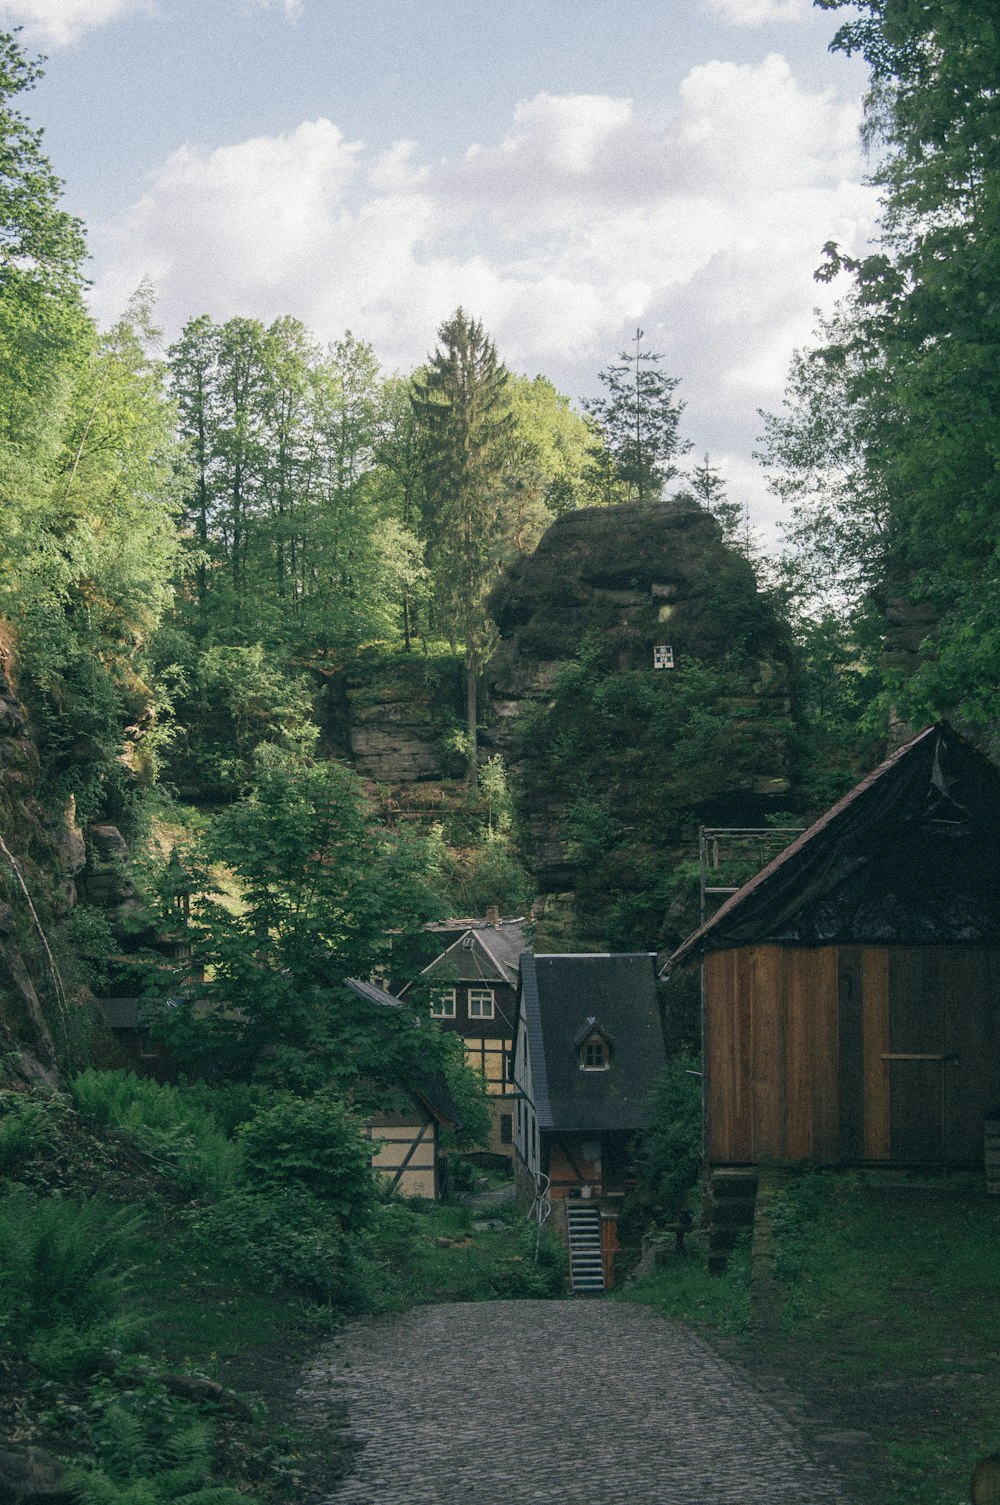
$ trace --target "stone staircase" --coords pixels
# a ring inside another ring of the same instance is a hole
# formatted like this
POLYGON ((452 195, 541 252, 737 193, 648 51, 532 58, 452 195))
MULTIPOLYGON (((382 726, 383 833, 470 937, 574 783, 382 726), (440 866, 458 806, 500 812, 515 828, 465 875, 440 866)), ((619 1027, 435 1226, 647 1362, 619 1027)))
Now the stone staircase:
POLYGON ((601 1239, 600 1212, 596 1207, 568 1204, 567 1209, 567 1220, 570 1261, 570 1283, 573 1292, 588 1293, 599 1293, 605 1290, 601 1239))

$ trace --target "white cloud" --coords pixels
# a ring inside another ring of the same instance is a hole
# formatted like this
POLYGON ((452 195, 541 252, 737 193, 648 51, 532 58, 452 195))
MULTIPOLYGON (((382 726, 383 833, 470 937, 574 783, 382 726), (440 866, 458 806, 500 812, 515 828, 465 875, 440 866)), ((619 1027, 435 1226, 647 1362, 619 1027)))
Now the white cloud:
MULTIPOLYGON (((293 20, 297 19, 303 13, 303 0, 274 0, 285 13, 288 18, 293 20)), ((272 0, 255 0, 260 9, 267 9, 271 7, 272 0)))
POLYGON ((796 22, 804 20, 809 12, 811 0, 702 0, 707 8, 733 25, 747 27, 776 22, 796 22))
POLYGON ((0 0, 0 25, 24 26, 26 40, 35 45, 59 47, 72 44, 86 32, 100 27, 128 14, 138 12, 152 13, 155 9, 154 0, 0 0))
POLYGON ((857 106, 800 86, 782 58, 774 56, 752 65, 713 62, 691 70, 680 89, 673 118, 657 121, 623 98, 543 95, 520 104, 500 144, 471 144, 451 161, 428 160, 414 141, 378 153, 345 138, 330 120, 309 121, 287 136, 261 137, 213 150, 182 146, 156 172, 144 197, 117 223, 98 228, 90 237, 97 264, 95 310, 109 321, 146 273, 159 285, 161 318, 172 337, 191 315, 299 316, 321 339, 336 339, 346 327, 372 342, 386 366, 406 369, 426 357, 439 322, 461 303, 482 319, 512 368, 547 374, 574 397, 596 391, 598 370, 617 355, 637 319, 683 383, 686 428, 698 448, 749 457, 758 426, 756 409, 778 403, 791 349, 810 335, 813 306, 834 296, 811 279, 825 240, 861 247, 875 218, 874 194, 862 185, 857 106))

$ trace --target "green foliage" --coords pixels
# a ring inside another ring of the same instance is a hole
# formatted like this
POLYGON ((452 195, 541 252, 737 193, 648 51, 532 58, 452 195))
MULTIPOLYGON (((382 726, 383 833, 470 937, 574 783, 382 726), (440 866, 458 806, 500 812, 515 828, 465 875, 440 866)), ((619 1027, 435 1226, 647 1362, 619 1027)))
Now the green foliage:
POLYGON ((604 506, 622 501, 651 502, 660 498, 664 484, 678 474, 674 459, 691 447, 679 439, 679 424, 684 405, 672 397, 680 379, 668 376, 658 368, 663 356, 641 348, 643 331, 636 329, 634 353, 623 352, 619 361, 598 374, 608 396, 585 401, 584 406, 601 439, 592 446, 591 480, 600 493, 604 506))
POLYGON ((15 1173, 33 1155, 54 1150, 59 1143, 64 1106, 59 1099, 41 1097, 35 1094, 0 1090, 0 1177, 15 1173))
POLYGON ((375 1191, 369 1162, 371 1147, 365 1138, 360 1124, 343 1103, 328 1095, 309 1099, 285 1098, 258 1113, 236 1131, 244 1173, 253 1183, 271 1191, 293 1186, 303 1187, 328 1206, 347 1226, 356 1226, 365 1220, 375 1191))
POLYGON ((549 1230, 538 1231, 535 1225, 516 1216, 504 1229, 472 1234, 472 1214, 467 1208, 429 1204, 413 1208, 393 1199, 379 1207, 362 1246, 366 1262, 378 1272, 385 1305, 391 1306, 438 1301, 471 1301, 505 1299, 551 1299, 564 1293, 567 1264, 566 1249, 549 1230))
POLYGON ((186 1505, 247 1505, 247 1495, 215 1481, 217 1426, 198 1411, 197 1407, 173 1396, 151 1376, 116 1389, 108 1381, 94 1387, 84 1422, 77 1429, 77 1442, 83 1441, 93 1458, 86 1464, 73 1463, 66 1480, 75 1497, 86 1505, 160 1505, 183 1500, 186 1505))
MULTIPOLYGON (((1000 397, 996 351, 1000 327, 1000 244, 996 232, 1000 185, 996 87, 1000 47, 993 10, 959 0, 865 0, 837 34, 834 48, 864 56, 872 72, 865 120, 882 206, 881 241, 868 255, 827 245, 822 281, 849 273, 854 285, 835 316, 820 328, 818 347, 797 360, 785 415, 773 421, 768 442, 779 488, 796 506, 793 534, 807 574, 827 601, 848 598, 859 624, 903 599, 921 606, 907 652, 926 639, 921 665, 910 678, 905 656, 881 675, 879 714, 897 713, 914 723, 951 713, 990 730, 995 714, 1000 478, 995 417, 1000 397)), ((865 656, 877 672, 878 643, 865 656)))
POLYGON ((134 1333, 135 1323, 122 1314, 122 1300, 129 1281, 129 1265, 141 1224, 135 1213, 96 1202, 78 1204, 16 1190, 0 1198, 0 1337, 16 1351, 28 1355, 47 1376, 74 1378, 91 1374, 109 1350, 117 1349, 134 1333))
POLYGON ((646 1216, 659 1221, 671 1221, 683 1207, 686 1193, 695 1184, 702 1162, 702 1080, 698 1061, 681 1057, 667 1063, 651 1092, 652 1118, 650 1127, 642 1136, 638 1148, 639 1184, 635 1197, 646 1216))
POLYGON ((237 1160, 233 1145, 220 1128, 214 1116, 187 1098, 184 1089, 137 1076, 131 1070, 103 1071, 88 1069, 70 1080, 70 1092, 79 1111, 94 1123, 122 1131, 142 1149, 152 1165, 186 1193, 195 1194, 221 1190, 232 1180, 237 1160))
POLYGON ((342 987, 344 977, 364 977, 396 957, 438 907, 428 883, 430 861, 424 844, 376 825, 357 776, 339 763, 315 764, 263 747, 255 760, 256 782, 249 795, 216 818, 190 868, 199 878, 185 937, 208 972, 205 984, 156 972, 152 980, 172 1001, 157 1013, 155 1024, 188 1072, 211 1079, 267 1080, 305 1096, 332 1082, 352 1091, 362 1082, 373 1092, 430 1081, 445 1066, 449 1049, 439 1032, 420 1028, 410 1010, 383 1009, 358 999, 342 987), (224 864, 235 883, 238 902, 212 891, 208 859, 224 864))
POLYGON ((346 1240, 337 1211, 298 1185, 280 1189, 235 1189, 192 1214, 192 1233, 205 1253, 216 1259, 221 1252, 227 1263, 245 1279, 259 1283, 263 1289, 291 1292, 343 1312, 364 1308, 367 1285, 353 1242, 346 1240))
POLYGON ((653 674, 644 670, 616 670, 606 663, 600 643, 587 643, 560 674, 547 701, 522 719, 519 734, 529 773, 522 795, 526 813, 542 808, 558 834, 563 860, 572 873, 580 911, 593 917, 587 939, 617 949, 656 949, 663 941, 665 916, 673 895, 674 852, 684 830, 712 800, 774 768, 789 728, 783 712, 770 712, 746 692, 761 671, 756 661, 735 651, 714 666, 686 656, 682 673, 653 674))

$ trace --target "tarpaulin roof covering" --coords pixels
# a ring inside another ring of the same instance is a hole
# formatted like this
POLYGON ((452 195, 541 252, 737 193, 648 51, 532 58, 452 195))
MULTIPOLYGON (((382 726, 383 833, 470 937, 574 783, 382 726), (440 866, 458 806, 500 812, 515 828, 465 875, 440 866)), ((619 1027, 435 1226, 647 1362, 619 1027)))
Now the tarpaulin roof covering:
POLYGON ((941 724, 924 730, 890 757, 731 898, 673 954, 671 964, 703 956, 706 952, 768 942, 805 946, 838 945, 904 945, 1000 943, 1000 773, 949 725, 941 724))
POLYGON ((655 982, 654 957, 651 953, 525 955, 520 958, 522 1004, 517 1027, 527 1030, 536 1113, 540 1128, 568 1131, 630 1131, 646 1126, 650 1115, 649 1092, 666 1059, 655 982), (612 1045, 608 1070, 581 1070, 580 1041, 596 1027, 612 1045))

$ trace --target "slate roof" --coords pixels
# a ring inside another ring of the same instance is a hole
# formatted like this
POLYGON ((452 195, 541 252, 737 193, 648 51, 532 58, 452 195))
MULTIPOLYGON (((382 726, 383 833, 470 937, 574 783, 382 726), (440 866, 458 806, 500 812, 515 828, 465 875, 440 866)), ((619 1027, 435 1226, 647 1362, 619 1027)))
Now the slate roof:
POLYGON ((649 1114, 648 1094, 666 1058, 654 974, 654 956, 649 953, 554 954, 532 955, 526 952, 520 959, 520 1001, 517 1030, 526 1029, 531 1063, 535 1111, 540 1129, 572 1131, 633 1131, 646 1125, 649 1114), (596 1021, 613 1042, 610 1067, 605 1072, 580 1068, 578 1036, 596 1021))
POLYGON ((944 723, 925 729, 891 756, 734 895, 673 954, 668 966, 702 957, 708 951, 770 942, 804 946, 853 945, 994 944, 1000 942, 1000 772, 951 727, 944 723))
POLYGON ((519 956, 528 946, 528 926, 523 919, 510 919, 495 923, 467 921, 446 950, 424 968, 420 975, 425 978, 452 983, 457 982, 486 983, 503 982, 515 989, 517 985, 519 956))

